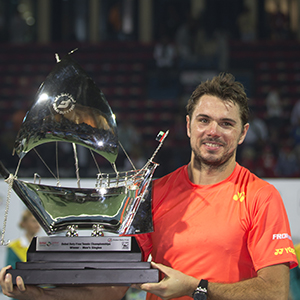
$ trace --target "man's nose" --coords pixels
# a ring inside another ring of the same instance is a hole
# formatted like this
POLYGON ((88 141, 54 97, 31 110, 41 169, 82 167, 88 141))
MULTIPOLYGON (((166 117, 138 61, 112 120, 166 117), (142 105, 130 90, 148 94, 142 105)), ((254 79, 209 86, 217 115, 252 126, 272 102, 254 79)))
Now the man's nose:
POLYGON ((208 129, 208 134, 212 136, 219 135, 219 127, 217 122, 210 122, 208 129))

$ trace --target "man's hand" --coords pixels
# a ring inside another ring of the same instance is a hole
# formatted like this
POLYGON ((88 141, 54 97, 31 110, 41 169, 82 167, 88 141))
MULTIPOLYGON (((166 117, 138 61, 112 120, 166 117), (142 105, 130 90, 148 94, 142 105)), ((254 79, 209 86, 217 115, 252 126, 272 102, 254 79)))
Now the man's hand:
POLYGON ((13 286, 11 274, 6 274, 6 270, 13 268, 10 266, 9 266, 2 268, 2 269, 0 273, 0 286, 1 284, 3 294, 9 297, 15 298, 18 299, 23 300, 42 299, 43 289, 40 288, 35 286, 27 286, 25 287, 24 283, 21 277, 18 276, 16 279, 16 286, 13 286))
POLYGON ((122 298, 125 294, 129 286, 104 286, 100 285, 80 286, 68 287, 46 288, 42 288, 32 285, 25 285, 21 277, 19 275, 16 279, 16 284, 17 285, 13 286, 11 274, 6 274, 6 270, 11 268, 11 266, 7 266, 2 269, 0 273, 0 283, 4 295, 21 300, 80 300, 84 299, 95 300, 117 300, 122 298))
MULTIPOLYGON (((249 279, 233 283, 220 283, 208 282, 208 299, 225 299, 238 300, 277 299, 284 300, 288 298, 289 288, 289 263, 274 265, 260 269, 257 273, 257 276, 249 279)), ((152 263, 153 268, 156 268, 165 274, 165 278, 158 283, 146 283, 139 285, 133 285, 134 288, 141 289, 154 294, 165 300, 186 295, 192 297, 192 293, 197 287, 200 280, 182 273, 164 265, 152 263)))
POLYGON ((166 300, 183 296, 188 296, 192 297, 193 291, 198 287, 199 279, 186 275, 183 273, 161 264, 158 264, 151 262, 152 267, 158 269, 165 274, 164 279, 157 283, 146 283, 139 285, 138 284, 132 285, 132 287, 146 291, 154 294, 158 296, 164 300, 166 300))

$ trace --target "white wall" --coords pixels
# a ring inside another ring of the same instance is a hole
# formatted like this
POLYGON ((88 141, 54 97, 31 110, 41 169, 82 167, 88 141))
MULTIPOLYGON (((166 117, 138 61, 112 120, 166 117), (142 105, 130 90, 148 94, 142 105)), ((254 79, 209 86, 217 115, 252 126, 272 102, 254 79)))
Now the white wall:
POLYGON ((283 199, 289 219, 290 223, 291 230, 294 243, 300 243, 300 179, 267 179, 267 181, 274 185, 280 193, 283 199))

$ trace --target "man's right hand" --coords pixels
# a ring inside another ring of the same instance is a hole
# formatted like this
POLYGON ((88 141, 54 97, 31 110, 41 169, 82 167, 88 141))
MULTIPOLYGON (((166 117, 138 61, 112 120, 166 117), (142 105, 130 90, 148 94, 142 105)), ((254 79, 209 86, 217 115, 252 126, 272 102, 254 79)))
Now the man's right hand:
POLYGON ((0 276, 0 285, 1 285, 3 294, 10 297, 21 300, 80 300, 84 299, 95 300, 117 300, 122 299, 128 289, 128 286, 104 286, 100 285, 84 286, 65 287, 49 288, 41 288, 37 286, 31 285, 24 285, 23 279, 17 275, 15 287, 12 282, 12 278, 11 274, 6 274, 6 270, 11 269, 11 266, 7 266, 1 269, 0 276))
POLYGON ((7 270, 12 268, 11 266, 7 266, 3 268, 2 269, 0 273, 0 286, 1 284, 3 294, 9 297, 10 297, 22 300, 42 299, 43 289, 40 288, 35 286, 27 286, 25 287, 24 283, 21 277, 19 275, 16 279, 16 286, 14 286, 12 282, 12 278, 11 274, 6 274, 7 270))

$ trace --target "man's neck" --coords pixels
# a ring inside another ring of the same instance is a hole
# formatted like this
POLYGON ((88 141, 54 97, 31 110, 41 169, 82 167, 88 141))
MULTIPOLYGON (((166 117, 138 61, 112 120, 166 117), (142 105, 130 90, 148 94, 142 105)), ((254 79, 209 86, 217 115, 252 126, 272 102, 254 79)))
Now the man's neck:
POLYGON ((202 165, 200 166, 196 166, 195 161, 192 159, 188 166, 188 175, 191 182, 198 185, 204 185, 215 184, 220 182, 224 180, 230 176, 234 170, 236 165, 236 161, 234 160, 231 161, 226 164, 217 167, 213 166, 202 165))

